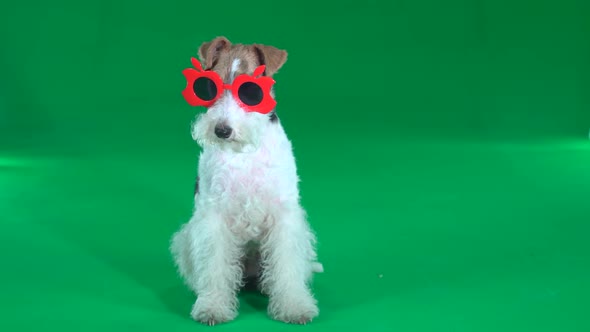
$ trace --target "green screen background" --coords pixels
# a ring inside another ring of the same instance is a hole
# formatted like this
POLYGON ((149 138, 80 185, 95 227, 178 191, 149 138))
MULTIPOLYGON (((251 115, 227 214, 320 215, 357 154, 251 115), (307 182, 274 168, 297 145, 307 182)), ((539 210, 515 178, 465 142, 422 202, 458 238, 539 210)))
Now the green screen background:
POLYGON ((319 239, 319 256, 326 271, 315 278, 314 289, 320 305, 320 316, 306 327, 291 326, 266 318, 266 299, 254 293, 242 293, 239 319, 214 328, 229 331, 337 330, 342 331, 589 331, 590 261, 590 140, 590 3, 586 1, 431 0, 359 1, 172 1, 57 0, 1 3, 0 17, 0 331, 190 331, 207 329, 188 318, 194 298, 177 277, 168 252, 169 237, 190 217, 199 148, 190 138, 190 123, 201 109, 189 108, 180 95, 185 83, 182 73, 201 43, 222 35, 237 43, 262 43, 288 50, 289 60, 276 76, 277 112, 293 144, 300 174, 302 199, 319 239))

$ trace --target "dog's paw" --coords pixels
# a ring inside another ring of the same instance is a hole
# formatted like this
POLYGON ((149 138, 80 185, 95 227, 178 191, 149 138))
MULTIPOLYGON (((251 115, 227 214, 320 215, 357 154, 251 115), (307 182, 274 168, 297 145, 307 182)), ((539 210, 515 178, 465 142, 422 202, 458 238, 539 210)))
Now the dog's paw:
POLYGON ((201 298, 201 299, 198 298, 192 308, 191 312, 191 316, 194 320, 203 324, 211 326, 231 321, 237 316, 237 312, 233 307, 221 304, 217 301, 210 301, 206 299, 201 298))
POLYGON ((271 299, 269 303, 269 314, 273 319, 293 324, 306 324, 311 322, 314 318, 318 316, 319 312, 315 299, 310 295, 307 295, 302 297, 289 299, 283 299, 277 300, 271 299))
POLYGON ((323 264, 318 262, 314 262, 313 264, 312 262, 312 272, 317 273, 323 273, 324 271, 323 264))

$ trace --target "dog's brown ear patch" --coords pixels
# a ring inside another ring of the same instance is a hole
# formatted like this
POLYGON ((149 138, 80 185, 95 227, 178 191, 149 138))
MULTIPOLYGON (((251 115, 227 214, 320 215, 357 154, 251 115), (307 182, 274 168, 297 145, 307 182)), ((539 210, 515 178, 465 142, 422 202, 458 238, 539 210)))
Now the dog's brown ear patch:
POLYGON ((267 76, 271 76, 279 70, 283 66, 287 59, 287 53, 285 50, 281 50, 276 47, 258 44, 255 44, 254 46, 260 65, 264 64, 266 67, 265 73, 267 76))
POLYGON ((230 49, 231 43, 228 39, 222 36, 223 37, 218 37, 209 42, 204 42, 199 48, 198 54, 200 59, 204 62, 205 68, 210 69, 215 66, 215 65, 219 59, 219 56, 222 51, 230 49))

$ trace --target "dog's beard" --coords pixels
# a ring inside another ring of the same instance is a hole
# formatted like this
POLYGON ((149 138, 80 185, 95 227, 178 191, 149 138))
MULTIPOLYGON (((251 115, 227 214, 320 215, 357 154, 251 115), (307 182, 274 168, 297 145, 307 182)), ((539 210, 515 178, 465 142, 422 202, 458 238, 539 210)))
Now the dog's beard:
POLYGON ((240 125, 229 123, 233 131, 232 136, 227 139, 222 139, 216 136, 214 131, 216 124, 220 121, 206 113, 200 115, 194 123, 192 130, 192 138, 203 148, 215 148, 223 150, 230 150, 237 153, 244 152, 251 152, 257 150, 260 145, 261 128, 257 124, 257 119, 245 117, 240 121, 240 125))

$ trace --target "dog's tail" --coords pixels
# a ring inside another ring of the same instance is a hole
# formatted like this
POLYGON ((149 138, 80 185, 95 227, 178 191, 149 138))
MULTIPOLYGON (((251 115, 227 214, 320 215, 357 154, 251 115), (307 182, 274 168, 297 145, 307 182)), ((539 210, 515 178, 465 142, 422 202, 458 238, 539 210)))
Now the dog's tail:
POLYGON ((323 273, 324 271, 323 265, 321 263, 317 262, 313 262, 312 265, 312 272, 317 273, 323 273))

